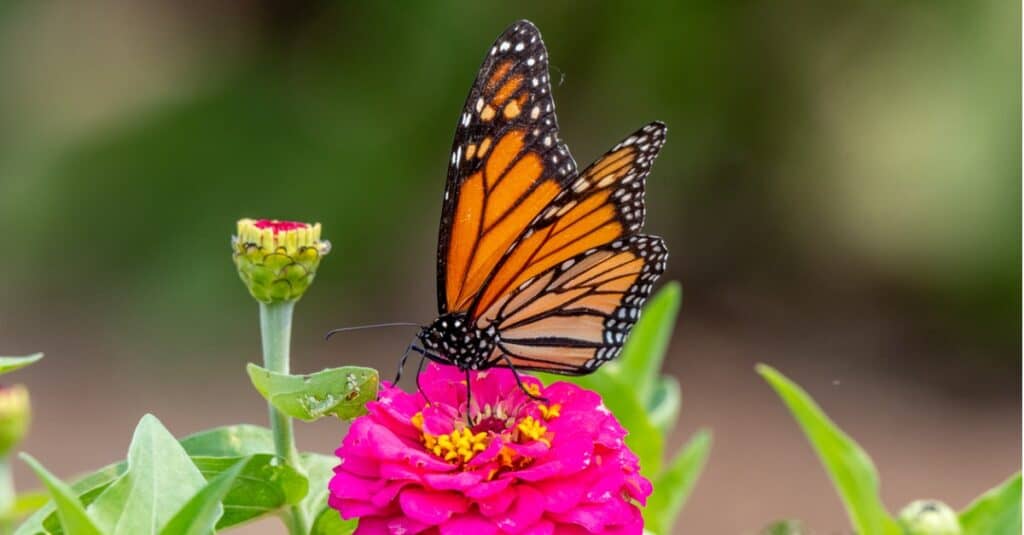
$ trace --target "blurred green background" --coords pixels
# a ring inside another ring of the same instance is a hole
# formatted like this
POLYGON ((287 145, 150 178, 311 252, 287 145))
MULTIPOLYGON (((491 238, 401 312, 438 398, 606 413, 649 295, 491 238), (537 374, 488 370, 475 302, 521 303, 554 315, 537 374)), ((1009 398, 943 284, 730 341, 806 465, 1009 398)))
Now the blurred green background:
MULTIPOLYGON (((381 321, 429 321, 434 315, 434 250, 447 155, 458 113, 484 53, 497 34, 519 17, 534 20, 548 45, 563 137, 583 166, 640 125, 657 118, 669 124, 669 140, 648 181, 648 232, 666 237, 672 254, 666 278, 683 282, 685 304, 668 371, 681 375, 685 397, 683 437, 697 423, 721 431, 710 467, 680 525, 735 532, 784 516, 804 516, 824 529, 844 525, 815 461, 748 365, 766 360, 804 384, 843 425, 886 465, 923 465, 895 476, 893 504, 934 491, 957 505, 1020 466, 1021 313, 1021 14, 1019 2, 849 1, 585 3, 522 2, 500 6, 476 2, 396 3, 71 0, 0 2, 0 225, 4 254, 0 266, 0 353, 48 352, 45 364, 24 373, 37 401, 37 429, 27 447, 54 454, 81 417, 108 420, 111 435, 81 437, 77 456, 48 464, 72 473, 116 457, 141 409, 170 412, 178 433, 261 414, 258 400, 245 385, 241 364, 257 356, 255 309, 233 271, 228 244, 236 218, 259 217, 320 221, 334 247, 297 316, 296 367, 303 370, 354 361, 391 369, 407 333, 360 333, 326 344, 318 337, 331 327, 381 321), (750 500, 732 525, 709 513, 740 481, 779 480, 738 466, 752 449, 784 448, 800 471, 791 503, 750 500), (959 430, 973 439, 977 489, 956 471, 937 477, 927 464, 954 462, 926 447, 959 430)), ((341 430, 323 426, 306 446, 329 452, 341 430)))

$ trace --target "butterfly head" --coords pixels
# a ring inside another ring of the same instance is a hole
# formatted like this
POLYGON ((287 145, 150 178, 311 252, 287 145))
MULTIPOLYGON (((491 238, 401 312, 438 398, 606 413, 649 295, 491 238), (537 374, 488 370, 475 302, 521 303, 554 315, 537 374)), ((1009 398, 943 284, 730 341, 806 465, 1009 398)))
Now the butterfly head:
POLYGON ((496 331, 493 327, 486 330, 476 328, 465 313, 443 314, 430 325, 421 330, 418 336, 424 347, 429 358, 444 364, 454 365, 464 370, 479 370, 486 369, 498 340, 496 331))

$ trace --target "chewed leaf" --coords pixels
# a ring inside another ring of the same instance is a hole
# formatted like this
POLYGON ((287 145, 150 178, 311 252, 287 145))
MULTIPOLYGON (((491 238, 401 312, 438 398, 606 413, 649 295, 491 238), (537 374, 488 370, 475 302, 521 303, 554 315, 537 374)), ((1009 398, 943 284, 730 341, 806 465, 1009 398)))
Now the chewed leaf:
POLYGON ((44 355, 40 353, 25 356, 0 357, 0 375, 12 372, 32 364, 42 359, 44 355))
POLYGON ((758 365, 756 369, 784 401, 818 454, 841 498, 856 532, 884 535, 897 534, 903 532, 896 522, 886 511, 880 499, 878 477, 871 459, 859 445, 836 426, 805 391, 774 369, 765 365, 758 365))
POLYGON ((330 415, 347 420, 366 413, 365 403, 376 399, 379 383, 378 371, 362 367, 344 367, 327 369, 308 375, 289 375, 273 372, 251 363, 247 368, 251 381, 260 394, 285 414, 306 421, 312 421, 330 415))

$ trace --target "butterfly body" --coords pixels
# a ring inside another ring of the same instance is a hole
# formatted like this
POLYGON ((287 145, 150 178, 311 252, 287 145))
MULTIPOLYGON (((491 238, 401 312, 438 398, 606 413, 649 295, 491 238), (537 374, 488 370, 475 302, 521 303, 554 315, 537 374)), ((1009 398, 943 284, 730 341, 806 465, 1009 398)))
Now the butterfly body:
POLYGON ((666 126, 656 121, 638 129, 581 172, 559 135, 548 71, 547 51, 535 25, 521 20, 507 29, 488 51, 458 119, 444 195, 438 251, 438 318, 419 333, 420 351, 426 358, 467 371, 501 366, 521 370, 577 375, 589 373, 617 356, 655 282, 664 269, 668 250, 660 238, 640 234, 645 218, 644 196, 645 180, 665 140, 666 126))
POLYGON ((430 325, 421 330, 418 336, 426 351, 426 356, 440 363, 457 366, 460 370, 484 370, 493 366, 490 358, 494 352, 500 339, 496 329, 492 326, 485 329, 475 328, 468 314, 462 313, 442 314, 430 325))

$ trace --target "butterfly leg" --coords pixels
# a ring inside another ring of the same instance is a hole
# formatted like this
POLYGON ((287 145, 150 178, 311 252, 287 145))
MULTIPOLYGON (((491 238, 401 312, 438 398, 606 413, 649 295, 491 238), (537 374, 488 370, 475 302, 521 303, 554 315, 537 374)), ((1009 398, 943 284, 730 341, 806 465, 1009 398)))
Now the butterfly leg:
POLYGON ((466 417, 468 426, 472 427, 473 423, 471 415, 471 409, 472 395, 470 383, 471 378, 470 375, 470 371, 466 369, 465 373, 466 379, 466 389, 467 394, 466 399, 466 417))
POLYGON ((509 368, 513 373, 519 387, 529 398, 547 403, 548 399, 542 396, 536 395, 530 392, 523 383, 519 372, 513 364, 507 354, 502 353, 501 356, 506 362, 509 368))
POLYGON ((417 368, 416 380, 417 388, 423 397, 427 404, 431 404, 431 402, 427 396, 424 390, 420 381, 421 376, 425 365, 427 360, 425 352, 421 349, 414 346, 411 348, 421 354, 420 361, 417 368))
POLYGON ((410 353, 414 348, 417 349, 414 342, 407 347, 400 358, 395 378, 392 384, 397 385, 401 379, 406 362, 410 353))

